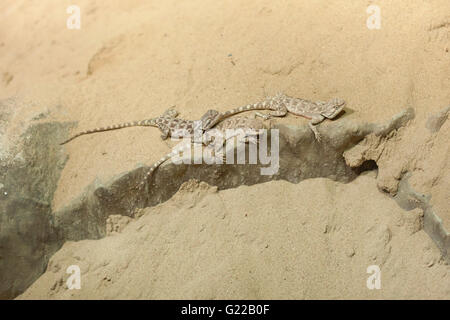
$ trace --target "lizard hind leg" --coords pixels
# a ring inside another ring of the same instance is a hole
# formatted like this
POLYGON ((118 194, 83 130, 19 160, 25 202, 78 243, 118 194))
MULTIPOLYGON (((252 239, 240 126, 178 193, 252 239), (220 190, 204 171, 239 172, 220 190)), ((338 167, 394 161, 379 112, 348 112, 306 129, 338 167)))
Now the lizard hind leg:
POLYGON ((280 107, 280 108, 276 110, 272 110, 269 114, 271 115, 269 116, 276 117, 284 117, 287 113, 287 108, 285 107, 280 107))
POLYGON ((257 116, 263 118, 264 120, 268 120, 272 118, 272 115, 268 114, 260 113, 262 112, 257 111, 256 113, 255 111, 255 116, 257 116))
POLYGON ((162 114, 162 117, 176 118, 179 114, 180 113, 173 108, 175 107, 172 107, 168 109, 162 114))
POLYGON ((162 140, 166 140, 169 136, 170 135, 170 131, 169 127, 161 124, 158 124, 158 128, 160 129, 161 133, 161 138, 162 140))
POLYGON ((222 114, 216 110, 212 109, 210 109, 201 117, 200 122, 202 127, 200 128, 204 131, 211 129, 213 127, 222 120, 222 114))

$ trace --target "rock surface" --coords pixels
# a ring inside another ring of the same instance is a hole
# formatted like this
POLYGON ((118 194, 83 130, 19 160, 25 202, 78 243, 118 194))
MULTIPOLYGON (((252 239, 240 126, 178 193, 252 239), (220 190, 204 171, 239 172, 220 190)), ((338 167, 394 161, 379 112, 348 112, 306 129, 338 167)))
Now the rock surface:
MULTIPOLYGON (((67 134, 68 126, 53 122, 32 125, 23 133, 21 137, 13 140, 5 133, 2 138, 0 147, 3 155, 0 170, 0 298, 11 298, 22 292, 38 277, 44 272, 49 258, 63 244, 63 239, 58 234, 53 215, 51 204, 60 174, 68 157, 58 145, 58 138, 62 135, 67 134)), ((16 102, 8 100, 9 106, 17 106, 16 102)), ((3 101, 3 115, 8 114, 3 101)), ((1 131, 6 132, 5 125, 1 131)))

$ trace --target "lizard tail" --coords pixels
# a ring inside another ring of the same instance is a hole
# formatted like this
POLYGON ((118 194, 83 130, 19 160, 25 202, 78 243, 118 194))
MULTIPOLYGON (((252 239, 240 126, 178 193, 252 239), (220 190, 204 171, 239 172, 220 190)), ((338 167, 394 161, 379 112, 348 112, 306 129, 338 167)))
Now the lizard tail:
POLYGON ((150 120, 146 120, 131 122, 118 124, 110 126, 97 128, 84 131, 78 133, 61 143, 59 145, 63 145, 78 137, 82 135, 100 132, 119 129, 127 127, 140 126, 156 126, 155 120, 151 119, 150 120))
POLYGON ((148 180, 152 174, 160 165, 174 156, 178 154, 185 149, 186 146, 182 146, 181 148, 176 148, 172 151, 161 158, 156 162, 150 168, 145 175, 144 179, 137 185, 137 189, 141 189, 145 184, 148 180))
POLYGON ((226 117, 231 115, 247 111, 256 110, 267 109, 268 107, 265 101, 264 102, 260 102, 239 107, 222 113, 222 117, 226 117))
POLYGON ((141 181, 137 187, 138 187, 138 189, 142 188, 144 186, 146 182, 155 170, 163 163, 169 159, 174 155, 174 152, 170 152, 172 153, 167 154, 152 165, 152 166, 147 172, 145 175, 144 179, 141 181))
POLYGON ((258 110, 272 110, 272 115, 277 116, 281 116, 279 117, 286 115, 287 111, 286 107, 285 106, 278 103, 274 100, 275 98, 271 99, 267 99, 261 102, 253 103, 255 104, 250 104, 243 106, 237 108, 223 113, 221 119, 222 119, 231 115, 247 111, 258 110))

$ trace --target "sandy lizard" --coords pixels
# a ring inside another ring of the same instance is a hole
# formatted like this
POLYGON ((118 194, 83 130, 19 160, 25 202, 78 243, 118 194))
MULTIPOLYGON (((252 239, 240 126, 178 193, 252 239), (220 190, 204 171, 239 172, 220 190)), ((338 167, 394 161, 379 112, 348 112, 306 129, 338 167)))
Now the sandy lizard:
MULTIPOLYGON (((310 120, 308 124, 314 134, 316 139, 320 142, 321 137, 316 127, 321 122, 326 119, 333 119, 342 111, 345 105, 345 101, 339 98, 334 98, 328 101, 317 101, 315 102, 299 98, 294 98, 283 94, 279 94, 276 96, 285 106, 289 113, 304 117, 310 120)), ((268 116, 264 116, 267 120, 271 115, 268 116)))
MULTIPOLYGON (((225 145, 226 141, 237 136, 239 143, 245 142, 256 143, 260 130, 266 128, 261 121, 253 118, 239 117, 234 117, 236 118, 225 119, 212 129, 205 131, 203 138, 207 147, 212 148, 216 150, 221 149, 222 146, 217 146, 220 148, 216 148, 215 141, 211 141, 211 136, 212 130, 219 130, 222 136, 226 136, 226 129, 243 129, 235 135, 227 137, 226 140, 222 141, 225 145)), ((153 164, 146 173, 144 179, 136 186, 141 189, 149 179, 153 173, 161 164, 189 148, 191 145, 185 144, 175 148, 169 153, 165 155, 153 164)))
POLYGON ((224 112, 208 125, 210 126, 205 129, 211 128, 215 125, 226 118, 238 113, 254 110, 262 110, 267 109, 272 111, 269 115, 257 114, 265 119, 268 119, 274 116, 281 117, 285 116, 287 112, 291 113, 295 115, 302 116, 310 120, 309 126, 313 132, 316 139, 320 141, 321 137, 316 127, 316 125, 327 119, 333 119, 341 112, 345 105, 345 101, 338 98, 334 98, 326 102, 322 101, 317 101, 315 102, 304 99, 290 97, 282 93, 279 93, 274 96, 267 98, 262 102, 247 105, 224 112))
MULTIPOLYGON (((171 136, 177 135, 178 136, 185 136, 189 135, 193 136, 194 131, 198 128, 195 128, 196 122, 192 120, 188 120, 177 118, 178 112, 172 108, 164 112, 161 116, 149 119, 139 121, 123 123, 105 127, 101 127, 80 132, 61 143, 61 145, 65 144, 74 139, 82 135, 105 131, 120 129, 125 127, 142 126, 150 126, 159 128, 161 132, 161 138, 164 140, 171 136)), ((210 126, 210 122, 217 122, 216 118, 220 116, 219 112, 214 110, 208 110, 202 117, 197 124, 199 127, 200 123, 203 128, 210 126)))

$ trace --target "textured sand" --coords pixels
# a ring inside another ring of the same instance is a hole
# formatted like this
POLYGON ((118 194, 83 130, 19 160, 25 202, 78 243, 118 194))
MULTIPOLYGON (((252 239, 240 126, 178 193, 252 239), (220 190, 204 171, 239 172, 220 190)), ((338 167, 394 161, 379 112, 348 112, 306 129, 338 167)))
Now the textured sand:
POLYGON ((156 207, 144 209, 142 217, 127 224, 115 222, 124 229, 102 239, 66 243, 62 249, 52 257, 46 273, 19 298, 28 299, 188 299, 320 299, 331 298, 448 299, 450 295, 450 268, 440 260, 440 254, 428 236, 420 228, 421 210, 404 213, 395 203, 377 190, 375 180, 371 174, 359 178, 351 184, 341 184, 325 179, 310 179, 295 185, 279 181, 217 192, 214 188, 188 181, 170 201, 156 207), (365 270, 371 265, 381 266, 381 290, 369 290, 365 284, 369 275, 365 270), (81 271, 81 290, 68 290, 66 284, 69 275, 65 271, 69 265, 78 265, 81 271))
MULTIPOLYGON (((438 133, 431 135, 425 128, 426 119, 450 104, 450 3, 446 0, 376 1, 381 8, 382 25, 380 30, 368 30, 366 25, 368 1, 184 1, 76 1, 82 10, 82 30, 68 30, 66 9, 73 1, 51 1, 4 0, 0 7, 0 99, 16 96, 21 102, 9 120, 8 136, 0 138, 2 158, 32 118, 42 113, 48 115, 42 121, 77 121, 74 131, 157 116, 174 104, 185 118, 197 118, 211 107, 223 110, 258 101, 265 96, 281 91, 293 96, 322 101, 338 95, 347 101, 345 117, 359 121, 382 121, 410 106, 416 111, 416 119, 396 137, 382 154, 383 177, 389 185, 407 171, 412 173, 411 183, 416 190, 432 196, 431 202, 450 231, 450 151, 450 122, 446 121, 438 133)), ((436 249, 422 230, 410 235, 405 227, 390 221, 401 212, 387 197, 377 193, 373 180, 364 179, 342 187, 330 181, 306 181, 299 185, 277 182, 243 189, 254 194, 253 203, 233 189, 206 197, 229 197, 237 215, 266 201, 252 217, 252 225, 239 224, 241 218, 221 210, 233 231, 226 230, 227 223, 217 224, 219 239, 211 232, 199 240, 197 236, 202 225, 212 225, 215 218, 210 213, 218 203, 208 203, 183 217, 185 210, 151 209, 143 218, 129 225, 129 230, 142 224, 143 233, 127 232, 95 242, 68 243, 55 257, 48 271, 24 297, 68 297, 73 294, 78 298, 113 297, 134 298, 158 297, 309 298, 337 297, 372 298, 387 297, 448 298, 448 267, 438 264, 436 249), (76 293, 50 288, 71 260, 73 249, 89 269, 86 290, 76 293), (370 254, 365 249, 376 251, 377 260, 385 256, 383 291, 368 291, 363 284, 370 254), (357 248, 353 258, 346 257, 346 231, 332 230, 323 235, 322 228, 332 216, 343 230, 354 230, 350 243, 357 248), (344 198, 327 201, 327 187, 340 189, 344 198), (373 235, 364 228, 364 217, 381 219, 384 224, 378 225, 372 219, 373 235), (269 229, 270 221, 277 226, 277 233, 261 234, 251 226, 269 229), (153 222, 154 210, 167 210, 165 217, 153 222), (388 244, 380 242, 388 228, 394 235, 388 244), (284 197, 282 210, 271 193, 284 197), (107 269, 91 250, 116 269, 107 269), (106 274, 114 280, 102 280, 93 270, 106 274), (291 240, 296 247, 295 255, 288 254, 291 240), (151 239, 159 239, 162 248, 151 244, 151 239), (190 278, 180 287, 181 275, 190 278), (138 266, 147 260, 146 269, 138 270, 138 266), (259 254, 273 248, 272 252, 260 258, 259 254), (122 250, 121 256, 105 249, 122 250), (361 207, 366 201, 373 201, 370 207, 361 207), (184 223, 191 223, 188 229, 180 228, 184 223), (141 282, 147 276, 155 282, 141 282), (315 197, 323 197, 319 202, 310 201, 315 197), (108 284, 112 281, 117 281, 110 290, 108 284), (140 236, 149 242, 139 243, 140 236)), ((132 128, 82 137, 66 145, 70 157, 63 171, 52 207, 58 210, 76 197, 95 179, 104 181, 141 163, 150 164, 169 150, 169 144, 159 138, 160 133, 155 128, 132 128)), ((277 122, 306 124, 306 120, 290 116, 277 122)))

